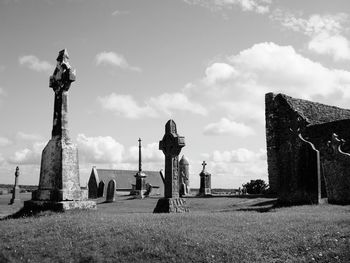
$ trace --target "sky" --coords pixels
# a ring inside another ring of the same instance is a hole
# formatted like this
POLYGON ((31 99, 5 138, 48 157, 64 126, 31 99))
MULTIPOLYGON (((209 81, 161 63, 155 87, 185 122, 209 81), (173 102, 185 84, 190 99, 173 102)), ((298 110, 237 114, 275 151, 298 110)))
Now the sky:
POLYGON ((171 118, 176 122, 179 135, 186 137, 186 145, 181 152, 190 161, 190 187, 198 187, 202 161, 207 161, 206 170, 212 174, 212 187, 237 188, 254 178, 268 181, 266 153, 264 105, 264 93, 275 92, 350 109, 350 1, 346 0, 163 0, 94 0, 0 0, 0 183, 13 184, 16 165, 20 167, 20 184, 37 185, 39 181, 41 152, 51 137, 54 95, 49 86, 49 77, 53 72, 59 50, 67 48, 71 66, 76 69, 77 76, 69 91, 69 128, 72 141, 78 145, 81 185, 86 186, 92 167, 138 170, 138 137, 143 141, 143 170, 164 170, 164 155, 157 147, 164 134, 165 123, 171 118))

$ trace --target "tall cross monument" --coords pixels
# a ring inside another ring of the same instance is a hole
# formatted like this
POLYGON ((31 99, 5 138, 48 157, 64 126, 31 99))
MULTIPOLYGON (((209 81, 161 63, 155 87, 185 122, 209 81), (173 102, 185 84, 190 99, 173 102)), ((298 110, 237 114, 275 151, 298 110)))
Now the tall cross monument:
POLYGON ((139 198, 143 199, 146 191, 146 187, 145 182, 146 174, 142 172, 142 152, 141 139, 140 137, 138 141, 139 143, 139 167, 138 171, 135 176, 136 178, 136 197, 139 198))
POLYGON ((185 200, 179 197, 179 159, 178 157, 182 149, 185 145, 185 139, 183 136, 179 136, 177 132, 176 124, 173 120, 169 120, 165 126, 165 133, 163 137, 162 141, 159 142, 159 149, 162 150, 165 156, 165 187, 164 198, 159 199, 156 207, 154 210, 155 213, 184 212, 188 212, 185 200))
POLYGON ((80 189, 80 183, 77 145, 73 144, 69 136, 68 125, 68 92, 72 82, 74 82, 76 78, 75 70, 70 65, 68 51, 65 49, 60 51, 56 60, 57 64, 52 76, 50 78, 49 86, 54 90, 54 106, 52 136, 51 139, 47 144, 42 153, 40 176, 38 190, 34 191, 32 195, 32 200, 25 202, 25 207, 36 209, 44 209, 65 210, 79 208, 96 208, 96 203, 92 201, 87 201, 87 190, 80 189))

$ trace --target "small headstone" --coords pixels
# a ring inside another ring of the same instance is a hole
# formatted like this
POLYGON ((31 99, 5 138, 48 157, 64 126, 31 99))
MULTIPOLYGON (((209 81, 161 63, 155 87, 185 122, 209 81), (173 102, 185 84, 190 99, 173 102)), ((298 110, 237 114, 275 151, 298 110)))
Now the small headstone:
POLYGON ((20 174, 18 165, 16 168, 15 175, 15 183, 13 188, 12 197, 9 204, 19 203, 20 201, 20 189, 18 183, 18 178, 20 174))
POLYGON ((202 164, 203 168, 200 174, 200 184, 199 195, 202 196, 207 196, 211 195, 211 174, 206 171, 205 167, 207 164, 204 160, 202 164))
POLYGON ((184 212, 188 212, 189 210, 184 199, 179 198, 179 165, 178 156, 181 152, 181 148, 185 146, 185 141, 184 137, 178 135, 176 125, 173 120, 169 120, 165 126, 165 134, 163 137, 162 141, 159 142, 159 149, 162 150, 165 156, 165 189, 164 198, 159 199, 157 204, 154 210, 154 213, 161 213, 184 212))
POLYGON ((88 183, 88 198, 91 199, 96 199, 98 196, 98 188, 99 180, 98 175, 96 169, 96 167, 94 166, 91 173, 88 183))
POLYGON ((115 200, 116 185, 116 181, 114 180, 110 180, 107 187, 106 202, 114 202, 115 200))

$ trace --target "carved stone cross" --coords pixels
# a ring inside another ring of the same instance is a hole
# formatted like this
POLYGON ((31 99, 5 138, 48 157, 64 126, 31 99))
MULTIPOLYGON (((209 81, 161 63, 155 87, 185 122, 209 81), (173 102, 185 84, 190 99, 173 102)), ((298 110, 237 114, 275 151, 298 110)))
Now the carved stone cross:
POLYGON ((162 141, 159 142, 159 149, 162 150, 165 156, 165 198, 179 198, 179 164, 178 155, 180 154, 181 150, 185 145, 185 141, 184 137, 178 135, 175 122, 173 120, 169 120, 165 126, 165 134, 163 137, 162 141))
POLYGON ((203 167, 203 171, 205 171, 205 168, 207 164, 204 160, 202 164, 203 167))
POLYGON ((56 60, 57 64, 53 74, 50 78, 49 86, 54 90, 55 94, 54 108, 53 125, 52 134, 52 138, 58 137, 60 138, 62 137, 69 141, 68 126, 68 91, 72 82, 76 80, 75 70, 71 68, 71 67, 68 61, 69 57, 68 53, 66 49, 60 51, 58 56, 56 60))

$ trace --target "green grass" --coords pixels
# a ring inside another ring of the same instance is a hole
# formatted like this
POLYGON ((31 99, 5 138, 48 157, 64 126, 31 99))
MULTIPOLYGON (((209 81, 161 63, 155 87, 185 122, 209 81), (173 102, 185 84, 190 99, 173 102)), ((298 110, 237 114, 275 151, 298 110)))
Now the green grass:
POLYGON ((188 203, 191 208, 191 214, 151 214, 158 199, 130 200, 125 197, 118 197, 117 202, 110 204, 99 204, 97 211, 76 211, 61 213, 43 212, 40 216, 0 221, 0 262, 350 262, 350 207, 329 205, 313 206, 304 206, 274 209, 265 213, 253 211, 238 211, 256 207, 256 203, 261 203, 270 200, 262 199, 224 198, 189 198, 188 203))

